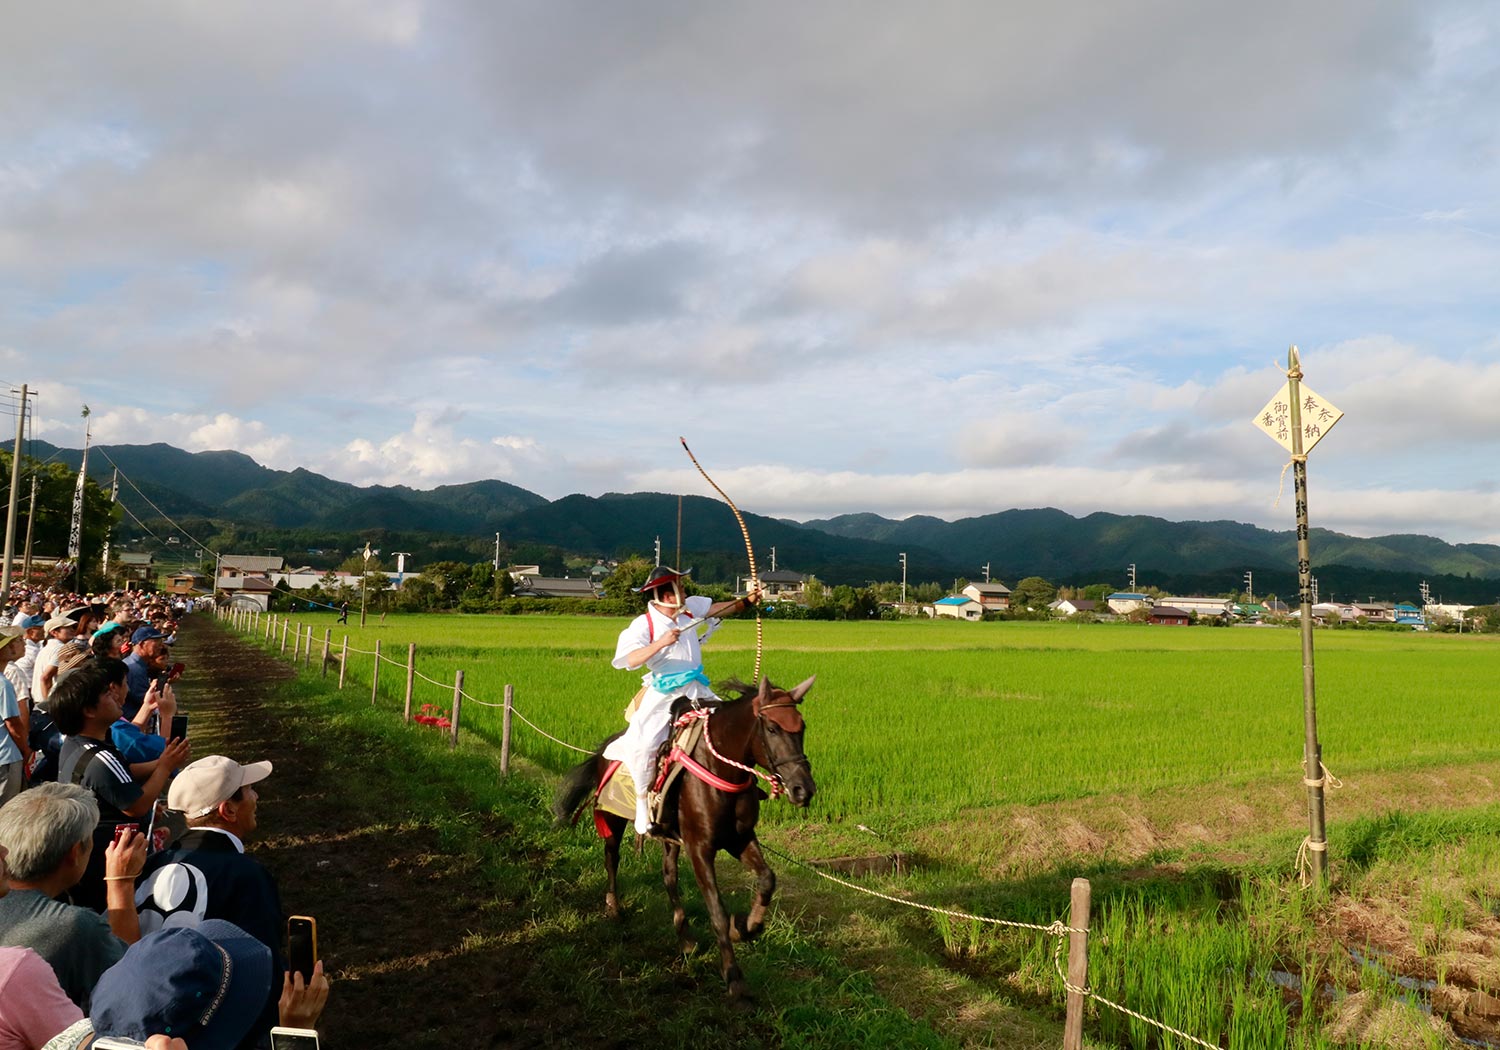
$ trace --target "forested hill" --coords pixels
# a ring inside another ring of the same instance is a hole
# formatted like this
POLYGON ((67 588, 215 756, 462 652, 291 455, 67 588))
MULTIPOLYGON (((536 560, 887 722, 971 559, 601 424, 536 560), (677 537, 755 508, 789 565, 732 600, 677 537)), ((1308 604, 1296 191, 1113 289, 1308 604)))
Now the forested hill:
MULTIPOLYGON (((244 524, 292 528, 372 528, 465 535, 493 533, 511 514, 548 503, 544 497, 504 481, 490 480, 420 490, 402 486, 359 486, 334 480, 305 469, 282 471, 263 467, 247 455, 232 451, 187 452, 167 444, 96 446, 89 458, 89 476, 108 487, 113 463, 140 489, 141 500, 122 482, 122 498, 138 517, 154 516, 147 500, 168 516, 197 515, 244 524)), ((32 456, 79 467, 81 450, 60 449, 39 440, 33 443, 32 456)))
MULTIPOLYGON (((659 537, 666 559, 676 558, 678 497, 656 493, 573 495, 554 501, 501 480, 489 480, 429 489, 351 485, 306 470, 274 471, 233 450, 192 453, 164 444, 99 446, 90 458, 90 476, 107 486, 113 460, 138 489, 122 483, 122 500, 132 514, 148 521, 164 515, 200 518, 255 533, 257 546, 289 542, 292 529, 303 547, 321 544, 307 533, 400 534, 413 551, 484 550, 496 531, 508 545, 544 546, 591 558, 650 551, 659 537)), ((778 567, 816 575, 833 584, 899 579, 901 552, 908 554, 908 579, 951 583, 955 577, 980 578, 984 565, 1002 582, 1036 574, 1060 583, 1126 583, 1125 566, 1135 564, 1140 582, 1178 591, 1226 592, 1241 586, 1244 572, 1254 571, 1261 591, 1293 592, 1294 535, 1230 521, 1186 522, 1100 512, 1081 517, 1045 508, 1008 511, 950 522, 926 515, 894 521, 869 512, 801 523, 746 514, 761 566, 768 569, 773 546, 778 567)), ((1493 600, 1500 575, 1500 546, 1450 543, 1429 536, 1397 535, 1363 539, 1315 529, 1311 541, 1324 593, 1414 597, 1421 578, 1454 600, 1493 600)), ((744 542, 728 508, 715 499, 689 495, 683 501, 682 558, 698 567, 700 579, 729 581, 745 570, 744 542)), ((76 467, 81 453, 35 441, 33 455, 76 467)))
MULTIPOLYGON (((1091 570, 1118 572, 1125 564, 1184 574, 1213 573, 1241 566, 1247 569, 1296 565, 1296 543, 1293 531, 1277 532, 1233 521, 1179 522, 1144 515, 1124 516, 1101 512, 1078 518, 1052 508, 1007 511, 949 522, 925 515, 897 521, 866 513, 805 522, 804 527, 849 538, 936 549, 965 565, 990 562, 994 568, 1025 568, 1042 576, 1065 578, 1091 570)), ((1313 528, 1310 537, 1316 562, 1372 571, 1500 578, 1500 546, 1489 544, 1454 544, 1422 535, 1392 535, 1365 539, 1313 528)))

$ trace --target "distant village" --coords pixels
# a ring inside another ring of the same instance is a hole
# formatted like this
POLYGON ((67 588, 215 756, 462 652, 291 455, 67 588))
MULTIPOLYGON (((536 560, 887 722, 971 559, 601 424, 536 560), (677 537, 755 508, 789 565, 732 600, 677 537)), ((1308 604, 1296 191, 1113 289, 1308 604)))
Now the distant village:
MULTIPOLYGON (((1269 624, 1297 620, 1302 610, 1277 599, 1250 601, 1204 595, 1162 595, 1140 591, 1120 591, 1098 598, 1058 597, 1038 609, 1014 600, 1012 589, 997 580, 965 583, 946 597, 924 602, 881 601, 882 614, 968 621, 1008 617, 1024 612, 1083 622, 1124 620, 1162 626, 1188 626, 1194 624, 1269 624)), ((186 570, 167 574, 161 581, 164 591, 176 594, 204 594, 215 590, 236 606, 267 610, 277 592, 291 596, 358 593, 362 574, 288 565, 282 556, 224 554, 218 560, 218 578, 186 570)), ((1423 630, 1437 624, 1462 624, 1474 606, 1439 602, 1319 601, 1312 605, 1312 615, 1319 624, 1370 624, 1423 630)), ((541 599, 598 599, 604 597, 602 581, 616 565, 600 560, 586 575, 557 577, 542 575, 539 565, 506 566, 514 596, 541 599)), ((805 606, 814 576, 784 569, 763 572, 758 580, 770 606, 805 606)), ((150 554, 120 555, 119 572, 142 580, 155 575, 150 554)), ((390 589, 398 592, 410 574, 400 563, 396 570, 378 570, 390 589)), ((742 594, 750 581, 741 576, 734 588, 742 594)))

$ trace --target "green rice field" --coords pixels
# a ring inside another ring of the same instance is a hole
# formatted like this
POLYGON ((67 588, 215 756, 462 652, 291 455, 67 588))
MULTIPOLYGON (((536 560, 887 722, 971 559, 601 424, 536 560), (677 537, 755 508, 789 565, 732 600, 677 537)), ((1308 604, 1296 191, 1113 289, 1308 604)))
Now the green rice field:
MULTIPOLYGON (((766 622, 762 671, 780 685, 818 676, 804 709, 819 792, 811 816, 867 820, 897 810, 908 819, 939 818, 971 807, 1040 802, 1205 783, 1240 783, 1299 771, 1303 737, 1300 648, 1296 630, 921 621, 852 623, 766 622)), ((1500 757, 1500 735, 1493 732, 1500 649, 1494 638, 1320 630, 1316 648, 1319 728, 1326 762, 1341 775, 1500 757)), ((372 650, 378 639, 386 657, 405 665, 408 643, 416 643, 418 671, 445 684, 462 667, 467 695, 495 704, 512 684, 518 713, 558 739, 589 749, 622 725, 621 711, 638 685, 638 676, 608 666, 622 620, 576 617, 413 616, 347 627, 350 648, 372 650)), ((715 680, 753 675, 754 623, 732 620, 705 645, 706 670, 715 680)), ((516 723, 515 753, 553 771, 571 765, 578 756, 516 723)), ((500 711, 470 703, 463 711, 462 729, 499 739, 500 711)), ((405 668, 382 664, 380 702, 399 706, 404 698, 405 668)), ((346 631, 327 614, 291 618, 312 627, 317 645, 331 625, 336 652, 346 631)), ((374 657, 350 654, 347 682, 368 689, 374 657)), ((418 680, 415 703, 451 704, 451 683, 443 688, 418 680)))
MULTIPOLYGON (((1303 719, 1301 647, 1296 629, 944 622, 766 622, 763 672, 785 687, 818 675, 803 709, 819 795, 807 811, 768 805, 761 816, 785 840, 827 854, 846 850, 872 824, 891 842, 915 843, 934 860, 887 887, 897 893, 975 913, 1043 924, 1065 917, 1068 880, 1084 871, 1094 885, 1089 987, 1217 1045, 1242 1049, 1461 1046, 1453 1031, 1432 1029, 1424 1018, 1443 1012, 1470 1046, 1500 1046, 1500 1025, 1472 1012, 1500 992, 1500 970, 1488 945, 1500 930, 1500 805, 1488 789, 1500 751, 1494 690, 1500 675, 1500 638, 1320 629, 1316 636, 1319 729, 1325 763, 1342 778, 1419 784, 1411 811, 1381 811, 1378 797, 1358 813, 1330 802, 1330 855, 1336 858, 1336 891, 1301 892, 1292 869, 1298 837, 1303 719), (1164 825, 1205 819, 1203 808, 1264 801, 1291 797, 1292 811, 1202 848, 1067 845, 1068 829, 1139 820, 1125 809, 1165 798, 1164 825), (1041 820, 1056 848, 1024 864, 979 862, 1015 845, 1014 828, 1041 820), (1462 771, 1472 786, 1452 811, 1419 792, 1462 771)), ((420 673, 413 704, 450 709, 454 671, 465 672, 464 732, 499 740, 503 691, 513 685, 517 713, 563 741, 589 749, 618 728, 639 676, 609 668, 621 620, 578 617, 397 616, 342 628, 328 613, 289 617, 339 652, 347 629, 346 693, 370 695, 376 641, 384 654, 374 704, 395 713, 404 703, 407 646, 415 643, 420 673)), ((907 911, 877 920, 890 943, 914 946, 880 956, 877 971, 908 955, 903 978, 883 987, 900 1004, 913 977, 929 990, 905 1005, 924 1016, 940 1006, 961 1017, 970 1004, 950 974, 963 972, 1045 1012, 1060 1006, 1051 938, 907 911)), ((1090 1007, 1090 1045, 1146 1049, 1190 1045, 1115 1010, 1090 1007)), ((732 621, 705 646, 706 669, 715 680, 754 673, 754 622, 732 621)), ((561 772, 581 757, 516 722, 514 753, 545 772, 561 772)), ((824 904, 847 929, 848 895, 824 904)), ((961 1043, 992 1046, 993 1032, 970 1036, 957 1024, 961 1043)))

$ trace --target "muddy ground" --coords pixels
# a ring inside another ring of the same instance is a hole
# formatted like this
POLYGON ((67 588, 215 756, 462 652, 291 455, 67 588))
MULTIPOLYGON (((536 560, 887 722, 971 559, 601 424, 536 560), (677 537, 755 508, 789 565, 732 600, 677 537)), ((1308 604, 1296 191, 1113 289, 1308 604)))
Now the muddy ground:
MULTIPOLYGON (((308 713, 268 700, 273 685, 294 675, 290 667, 226 635, 206 615, 185 622, 173 655, 190 666, 178 694, 190 714, 195 757, 221 752, 242 761, 272 759, 275 771, 262 787, 258 832, 248 847, 277 878, 286 912, 317 917, 321 949, 334 988, 320 1028, 326 1045, 346 1049, 377 1047, 516 1047, 558 1045, 574 1041, 567 1016, 524 989, 533 956, 512 935, 527 913, 496 906, 496 890, 475 869, 476 860, 448 847, 424 815, 393 806, 380 786, 388 774, 358 740, 334 757, 309 741, 308 713)), ((481 832, 503 834, 491 818, 482 818, 481 832)), ((587 1044, 609 1046, 611 1040, 587 1037, 587 1044)))

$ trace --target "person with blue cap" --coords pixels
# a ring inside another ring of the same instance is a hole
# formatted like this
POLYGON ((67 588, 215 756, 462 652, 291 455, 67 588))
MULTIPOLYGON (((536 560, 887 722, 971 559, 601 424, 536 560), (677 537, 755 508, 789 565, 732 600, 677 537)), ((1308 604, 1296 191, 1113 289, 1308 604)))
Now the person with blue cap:
POLYGON ((698 624, 755 606, 759 592, 715 604, 706 596, 685 596, 682 580, 693 570, 678 571, 666 566, 656 566, 636 592, 648 596, 647 610, 620 633, 612 666, 624 670, 645 670, 641 689, 626 712, 628 728, 605 748, 605 759, 623 761, 636 785, 635 830, 642 835, 654 833, 649 795, 655 777, 656 755, 668 734, 671 703, 680 696, 702 701, 718 701, 703 668, 698 624))
MULTIPOLYGON (((185 1045, 193 1050, 228 1050, 255 1045, 268 1035, 259 1023, 262 1008, 274 985, 271 952, 264 944, 231 923, 210 919, 194 927, 171 927, 148 935, 127 949, 120 961, 104 973, 94 991, 90 1015, 66 1029, 47 1044, 48 1050, 79 1050, 95 1035, 135 1040, 149 1047, 185 1045)), ((325 981, 317 992, 308 986, 291 1004, 283 995, 281 1020, 297 1027, 314 1028, 328 993, 325 981)))
MULTIPOLYGON (((164 636, 157 628, 148 624, 137 628, 131 636, 131 652, 124 660, 127 671, 127 690, 123 713, 127 719, 133 719, 145 702, 148 693, 154 682, 160 681, 167 669, 167 662, 170 652, 164 636)), ((163 685, 161 688, 169 692, 171 687, 163 685)))

